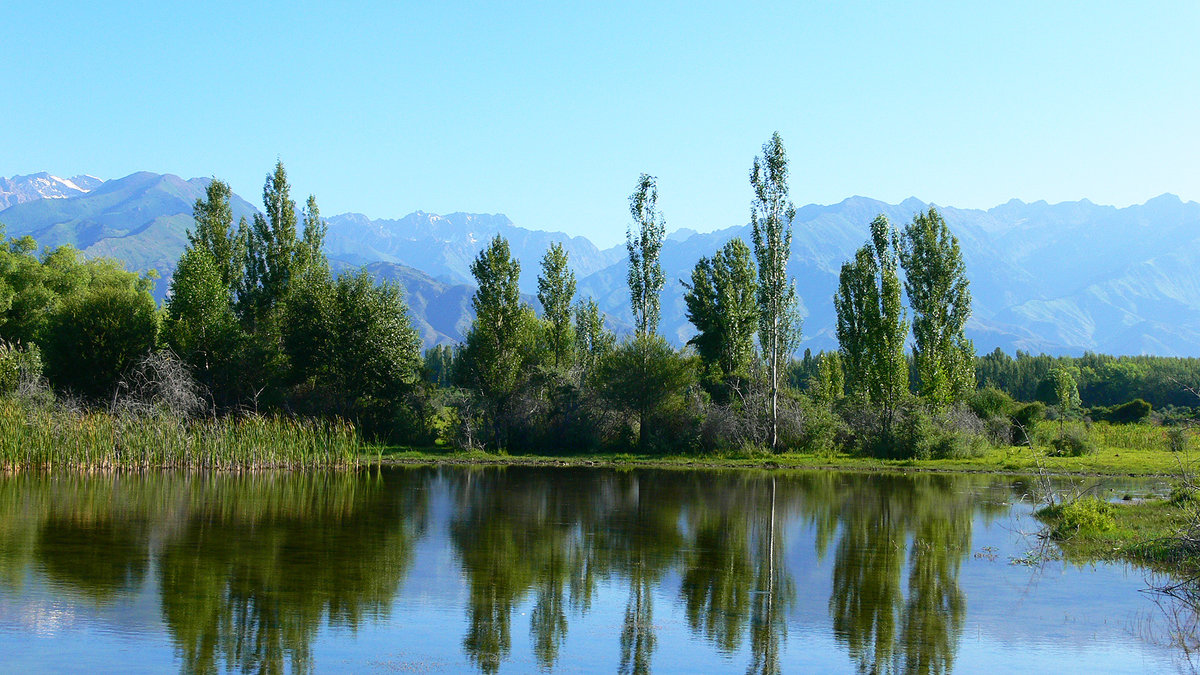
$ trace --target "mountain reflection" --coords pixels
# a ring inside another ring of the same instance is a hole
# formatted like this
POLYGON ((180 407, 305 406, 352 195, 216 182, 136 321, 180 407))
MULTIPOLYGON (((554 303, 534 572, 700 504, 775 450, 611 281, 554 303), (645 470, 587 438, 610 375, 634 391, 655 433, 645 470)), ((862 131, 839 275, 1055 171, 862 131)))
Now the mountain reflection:
POLYGON ((788 631, 811 621, 797 604, 797 577, 811 578, 809 566, 830 564, 827 607, 834 638, 860 673, 951 671, 967 611, 958 571, 969 553, 975 515, 1001 512, 964 488, 986 479, 938 476, 876 476, 835 473, 621 471, 516 467, 505 469, 418 469, 352 473, 120 476, 63 478, 14 476, 0 481, 0 584, 14 590, 36 578, 97 607, 152 589, 181 668, 187 672, 313 670, 313 646, 325 625, 357 631, 364 622, 388 619, 422 540, 452 552, 464 586, 462 652, 476 669, 492 674, 513 658, 514 630, 528 630, 529 658, 546 671, 559 666, 573 623, 588 616, 604 596, 618 623, 600 636, 579 634, 595 650, 616 655, 615 666, 623 673, 650 673, 659 647, 656 611, 679 616, 691 633, 750 673, 779 673, 787 668, 788 631))

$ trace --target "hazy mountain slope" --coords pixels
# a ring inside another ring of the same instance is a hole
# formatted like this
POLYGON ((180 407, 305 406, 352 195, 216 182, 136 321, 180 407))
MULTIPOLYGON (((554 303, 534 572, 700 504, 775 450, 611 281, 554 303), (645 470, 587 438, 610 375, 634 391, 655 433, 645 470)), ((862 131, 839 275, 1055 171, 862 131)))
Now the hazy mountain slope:
POLYGON ((508 240, 512 254, 523 263, 521 288, 525 292, 536 292, 537 267, 548 246, 554 242, 562 242, 578 275, 585 275, 608 266, 617 259, 614 253, 599 250, 585 237, 572 237, 562 233, 538 231, 517 227, 505 216, 498 214, 477 214, 455 213, 444 216, 416 211, 398 220, 372 220, 360 214, 344 214, 328 218, 329 229, 326 242, 329 256, 357 264, 379 261, 399 263, 419 268, 448 283, 471 283, 470 265, 482 247, 498 233, 508 240))
MULTIPOLYGON (((1054 204, 1011 201, 988 210, 939 207, 960 242, 970 278, 975 313, 967 328, 980 352, 995 349, 1078 353, 1087 349, 1109 352, 1200 355, 1200 274, 1200 205, 1165 194, 1140 205, 1117 209, 1084 201, 1054 204)), ((631 326, 624 246, 600 250, 585 238, 521 228, 502 215, 457 213, 441 216, 417 211, 402 218, 373 220, 354 213, 330 217, 326 243, 329 257, 339 269, 366 265, 372 274, 404 285, 415 321, 427 344, 460 340, 471 322, 470 299, 474 285, 468 267, 479 251, 497 233, 507 238, 522 266, 521 289, 531 303, 541 258, 551 242, 561 241, 568 250, 581 297, 595 297, 618 332, 631 326)), ((157 268, 164 278, 159 284, 160 299, 192 224, 191 209, 209 181, 143 172, 106 182, 86 177, 65 181, 42 173, 0 180, 0 193, 25 199, 0 211, 9 235, 33 235, 44 245, 74 244, 88 254, 116 256, 133 269, 157 268)), ((928 205, 912 197, 896 205, 853 196, 834 205, 804 205, 797 212, 789 271, 795 277, 805 323, 803 348, 835 348, 833 299, 839 268, 867 239, 870 220, 884 213, 899 230, 928 205)), ((682 280, 689 278, 693 265, 737 235, 750 244, 751 228, 744 224, 709 233, 682 230, 670 233, 661 253, 665 276, 661 332, 680 345, 693 334, 684 312, 682 280)), ((235 218, 255 212, 253 205, 235 196, 235 218)))
MULTIPOLYGON (((186 244, 186 231, 193 225, 192 208, 196 200, 202 197, 210 179, 204 178, 182 179, 176 176, 139 172, 123 178, 104 182, 89 192, 64 199, 44 199, 17 204, 0 212, 0 222, 4 223, 10 236, 32 235, 44 248, 70 244, 91 256, 110 256, 124 261, 130 270, 157 269, 162 277, 155 290, 160 299, 166 292, 166 282, 186 244)), ((235 218, 252 215, 254 208, 239 197, 235 197, 232 204, 235 218)))

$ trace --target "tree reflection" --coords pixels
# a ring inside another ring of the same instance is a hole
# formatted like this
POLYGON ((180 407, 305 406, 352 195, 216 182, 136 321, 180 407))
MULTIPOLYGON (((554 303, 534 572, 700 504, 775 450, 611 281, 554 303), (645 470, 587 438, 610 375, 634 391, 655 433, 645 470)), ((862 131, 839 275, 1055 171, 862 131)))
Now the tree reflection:
POLYGON ((311 670, 311 643, 323 623, 356 627, 366 617, 385 615, 409 565, 414 542, 425 526, 424 492, 409 489, 411 482, 424 480, 418 473, 410 472, 369 476, 357 474, 257 474, 202 476, 166 474, 128 479, 105 476, 0 483, 0 507, 22 510, 0 513, 0 523, 12 518, 33 536, 4 532, 0 543, 33 538, 32 558, 49 579, 96 601, 130 596, 142 587, 152 568, 157 574, 162 616, 186 672, 211 672, 222 669, 267 672, 311 670), (13 499, 11 490, 21 490, 22 499, 13 499))
POLYGON ((323 622, 355 628, 364 618, 385 616, 411 562, 412 548, 425 526, 425 492, 408 489, 418 475, 392 472, 385 477, 332 474, 278 478, 244 478, 240 484, 219 486, 220 499, 194 505, 178 534, 167 543, 159 559, 162 612, 187 671, 214 671, 222 664, 245 671, 279 672, 286 664, 292 672, 312 669, 310 646, 323 622), (239 518, 229 518, 229 499, 244 506, 239 518))
POLYGON ((958 574, 969 551, 973 518, 983 508, 959 477, 861 475, 834 473, 608 471, 510 467, 506 469, 430 469, 361 474, 162 475, 123 480, 110 477, 0 481, 0 583, 17 584, 33 565, 47 578, 98 603, 130 595, 153 579, 159 586, 162 617, 185 671, 303 671, 313 669, 312 645, 324 624, 356 628, 365 620, 386 616, 412 562, 414 545, 426 530, 431 486, 454 503, 445 530, 466 584, 464 653, 476 669, 493 674, 513 655, 513 614, 527 611, 531 657, 544 670, 556 668, 573 620, 589 612, 599 592, 625 593, 624 609, 604 651, 615 647, 621 673, 650 673, 659 639, 655 612, 679 608, 690 631, 754 673, 781 673, 796 597, 797 560, 788 555, 796 532, 807 525, 818 557, 833 556, 828 612, 834 636, 860 672, 948 672, 953 666, 967 610, 958 574), (663 602, 664 585, 678 578, 678 603, 663 602))
POLYGON ((960 486, 946 477, 879 477, 861 483, 844 495, 846 506, 839 509, 842 535, 837 548, 829 607, 837 639, 845 644, 859 672, 945 673, 951 671, 965 616, 966 601, 958 583, 959 569, 969 550, 972 520, 976 507, 970 493, 955 488, 960 486), (901 580, 906 562, 908 567, 907 588, 901 580))

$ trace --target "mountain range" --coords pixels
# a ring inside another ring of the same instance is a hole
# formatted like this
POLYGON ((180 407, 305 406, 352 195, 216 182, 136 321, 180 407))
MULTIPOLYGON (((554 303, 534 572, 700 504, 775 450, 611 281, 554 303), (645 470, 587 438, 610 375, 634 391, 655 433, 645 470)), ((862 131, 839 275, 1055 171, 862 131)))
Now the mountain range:
MULTIPOLYGON (((1052 204, 1014 200, 987 210, 938 207, 960 242, 971 283, 974 313, 967 330, 980 353, 997 348, 1057 354, 1084 352, 1200 356, 1200 204, 1164 194, 1140 205, 1118 208, 1083 201, 1052 204)), ((578 295, 594 297, 619 333, 631 326, 623 245, 601 250, 584 237, 522 228, 501 214, 432 214, 418 211, 398 219, 373 219, 353 213, 328 217, 327 253, 337 269, 364 267, 375 276, 404 286, 413 319, 427 345, 461 340, 470 323, 473 287, 469 267, 479 250, 497 233, 508 239, 513 255, 522 262, 521 289, 533 303, 539 262, 550 242, 563 242, 578 280, 578 295)), ((107 182, 87 175, 64 180, 44 173, 0 179, 0 219, 10 236, 33 235, 43 246, 74 245, 88 255, 122 259, 130 269, 158 269, 157 297, 164 298, 174 265, 184 247, 194 202, 203 195, 209 180, 141 172, 107 182)), ((795 278, 805 320, 803 349, 835 348, 833 298, 839 268, 867 239, 870 220, 883 213, 899 228, 931 205, 913 197, 895 205, 857 196, 832 205, 806 205, 797 210, 789 269, 795 278)), ((751 241, 749 224, 706 233, 682 229, 669 234, 660 255, 666 277, 661 332, 678 345, 690 338, 679 279, 687 279, 694 264, 735 236, 751 241)), ((255 213, 255 206, 236 195, 232 201, 235 219, 255 213)))

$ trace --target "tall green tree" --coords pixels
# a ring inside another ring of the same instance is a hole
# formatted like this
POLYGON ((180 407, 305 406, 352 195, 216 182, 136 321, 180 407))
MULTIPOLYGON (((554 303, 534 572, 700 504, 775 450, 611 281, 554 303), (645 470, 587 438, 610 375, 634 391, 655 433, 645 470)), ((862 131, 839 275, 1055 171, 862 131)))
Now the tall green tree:
POLYGON ((637 187, 629 199, 631 216, 637 231, 627 229, 627 249, 629 257, 628 285, 630 289, 632 310, 637 336, 654 335, 660 319, 660 295, 665 279, 659 260, 659 256, 665 235, 665 222, 661 212, 657 210, 657 190, 655 177, 643 173, 639 178, 637 187))
POLYGON ((758 265, 759 338, 764 354, 769 382, 771 414, 771 443, 773 450, 778 448, 778 400, 781 374, 800 338, 801 326, 794 280, 788 280, 787 271, 792 235, 791 225, 795 215, 795 208, 788 198, 788 160, 779 133, 775 132, 762 149, 763 157, 755 157, 750 174, 750 180, 754 193, 751 216, 755 254, 758 265))
POLYGON ((535 320, 532 309, 521 301, 519 289, 520 263, 512 257, 508 241, 498 234, 480 253, 470 267, 478 287, 472 301, 476 316, 466 340, 464 359, 468 369, 468 378, 480 391, 493 409, 497 442, 504 442, 498 414, 516 388, 527 356, 533 350, 532 328, 535 320))
POLYGON ((912 325, 915 344, 913 348, 920 394, 937 405, 959 400, 974 388, 974 345, 964 334, 965 325, 971 313, 971 295, 959 244, 939 212, 932 207, 926 212, 917 214, 904 231, 900 254, 906 278, 904 285, 913 314, 912 325))
POLYGON ((750 250, 740 238, 734 238, 711 258, 701 258, 692 271, 691 283, 681 282, 688 292, 684 296, 689 320, 698 332, 688 343, 694 345, 706 369, 713 372, 723 381, 735 376, 747 374, 754 355, 754 337, 758 321, 756 273, 750 250))
POLYGON ((420 338, 413 326, 399 286, 391 283, 377 284, 366 270, 351 274, 342 274, 336 281, 331 320, 327 324, 330 328, 331 358, 326 370, 329 390, 334 394, 338 412, 357 421, 369 433, 384 436, 411 430, 395 428, 405 395, 414 390, 419 380, 421 371, 420 338))
POLYGON ((319 271, 328 268, 328 262, 324 252, 324 242, 328 227, 326 222, 320 217, 320 213, 315 196, 311 195, 307 199, 303 214, 304 218, 302 238, 297 247, 298 260, 296 266, 303 271, 311 269, 319 271))
POLYGON ((548 329, 549 342, 556 368, 568 368, 573 360, 575 345, 575 331, 572 325, 572 304, 576 288, 575 274, 568 268, 568 256, 561 243, 555 242, 548 249, 541 262, 542 272, 538 279, 538 299, 542 306, 548 329))
POLYGON ((163 340, 190 368, 197 380, 217 396, 223 399, 237 375, 231 367, 239 329, 231 307, 229 289, 209 249, 201 245, 194 245, 187 248, 177 264, 170 286, 170 293, 162 328, 163 340))
POLYGON ((885 216, 879 215, 871 224, 871 240, 856 253, 854 260, 843 265, 839 278, 839 288, 833 299, 837 315, 837 333, 843 360, 846 365, 846 378, 852 392, 864 399, 883 408, 886 429, 890 432, 890 423, 899 403, 908 393, 908 365, 905 355, 905 340, 909 329, 901 298, 901 285, 898 275, 898 237, 885 216))
POLYGON ((297 268, 298 255, 296 204, 290 197, 290 189, 285 168, 280 160, 266 179, 263 191, 265 215, 255 214, 248 235, 246 263, 246 277, 240 304, 242 318, 254 331, 261 324, 270 325, 274 310, 285 297, 289 284, 297 268))
POLYGON ((230 186, 222 180, 213 179, 206 187, 205 198, 196 200, 193 209, 194 228, 188 232, 189 249, 205 249, 211 257, 222 284, 230 295, 240 283, 245 269, 246 240, 244 232, 234 229, 232 209, 230 202, 232 194, 230 186))
POLYGON ((649 448, 652 435, 658 428, 669 428, 667 424, 654 424, 665 420, 667 415, 676 414, 686 388, 695 383, 694 359, 688 359, 678 353, 661 335, 639 335, 617 347, 603 361, 597 378, 604 396, 616 405, 633 413, 638 419, 638 447, 644 452, 649 448))
POLYGON ((602 315, 595 299, 578 300, 575 309, 575 329, 577 352, 577 363, 580 367, 585 378, 593 373, 603 357, 615 348, 615 337, 612 332, 605 330, 602 315))

